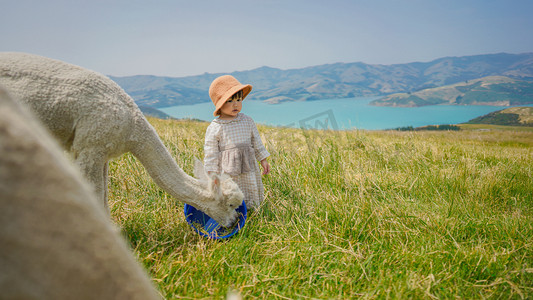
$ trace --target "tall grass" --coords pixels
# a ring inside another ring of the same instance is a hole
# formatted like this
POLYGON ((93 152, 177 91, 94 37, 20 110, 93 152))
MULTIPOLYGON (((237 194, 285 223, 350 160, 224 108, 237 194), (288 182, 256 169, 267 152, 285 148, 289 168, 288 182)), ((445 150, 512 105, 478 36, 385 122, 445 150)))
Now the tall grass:
MULTIPOLYGON (((134 157, 125 154, 110 165, 110 204, 113 219, 122 230, 165 298, 223 298, 229 290, 236 290, 246 298, 419 298, 531 298, 533 294, 533 132, 472 131, 450 132, 321 131, 260 127, 267 148, 271 154, 272 173, 264 179, 266 198, 260 209, 250 214, 245 227, 232 239, 220 241, 208 240, 194 233, 184 220, 182 205, 157 187, 134 157)), ((203 139, 207 123, 150 119, 152 123, 180 166, 191 175, 194 157, 203 157, 203 139)))

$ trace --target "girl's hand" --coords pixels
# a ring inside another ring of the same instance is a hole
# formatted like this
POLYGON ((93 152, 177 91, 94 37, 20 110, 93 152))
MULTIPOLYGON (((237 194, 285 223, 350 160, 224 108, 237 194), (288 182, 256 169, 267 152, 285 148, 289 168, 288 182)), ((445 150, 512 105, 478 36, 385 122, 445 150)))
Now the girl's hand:
POLYGON ((262 175, 268 175, 270 171, 270 166, 266 158, 261 161, 261 165, 263 169, 262 175))

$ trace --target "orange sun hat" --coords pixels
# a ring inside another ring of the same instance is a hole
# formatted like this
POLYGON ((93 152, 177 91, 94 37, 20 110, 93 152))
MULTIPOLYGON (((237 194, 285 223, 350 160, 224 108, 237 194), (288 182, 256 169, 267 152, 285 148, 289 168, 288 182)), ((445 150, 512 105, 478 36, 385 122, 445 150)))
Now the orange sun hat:
POLYGON ((220 113, 220 109, 228 100, 232 96, 236 93, 241 90, 243 91, 243 100, 251 91, 253 87, 249 84, 242 84, 236 79, 230 75, 224 75, 215 79, 211 84, 209 90, 209 95, 212 101, 215 106, 214 116, 218 116, 220 113))

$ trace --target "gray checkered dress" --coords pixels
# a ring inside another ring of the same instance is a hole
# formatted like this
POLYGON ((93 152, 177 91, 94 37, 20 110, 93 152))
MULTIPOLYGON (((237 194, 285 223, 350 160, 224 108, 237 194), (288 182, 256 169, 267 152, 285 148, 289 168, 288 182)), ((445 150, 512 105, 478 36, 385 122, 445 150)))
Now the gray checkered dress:
POLYGON ((208 127, 206 132, 204 148, 204 162, 206 171, 229 174, 238 185, 244 194, 244 200, 248 208, 252 209, 257 208, 264 198, 264 189, 261 178, 261 172, 257 161, 261 161, 270 155, 262 143, 260 136, 254 121, 248 116, 240 113, 232 120, 226 120, 214 119, 208 127))

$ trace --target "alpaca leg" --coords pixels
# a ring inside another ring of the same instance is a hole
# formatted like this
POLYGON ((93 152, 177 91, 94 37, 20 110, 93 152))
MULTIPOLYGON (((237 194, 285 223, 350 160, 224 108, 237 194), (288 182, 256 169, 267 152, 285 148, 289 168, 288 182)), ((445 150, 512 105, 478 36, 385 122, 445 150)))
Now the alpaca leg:
POLYGON ((102 155, 94 154, 97 152, 91 151, 83 151, 76 157, 75 161, 81 172, 85 177, 92 185, 96 196, 100 203, 102 203, 106 210, 109 210, 107 200, 107 160, 102 159, 102 155))

